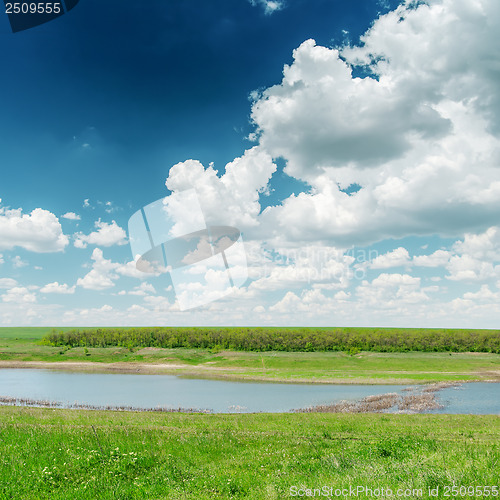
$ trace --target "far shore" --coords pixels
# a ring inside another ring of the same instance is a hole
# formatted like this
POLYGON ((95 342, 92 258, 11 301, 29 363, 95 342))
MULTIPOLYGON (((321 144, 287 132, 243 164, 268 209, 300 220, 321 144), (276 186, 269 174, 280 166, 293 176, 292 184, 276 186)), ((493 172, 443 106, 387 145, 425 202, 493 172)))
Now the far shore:
MULTIPOLYGON (((345 378, 340 375, 333 377, 307 377, 281 376, 277 373, 265 375, 260 373, 255 369, 253 374, 246 368, 211 366, 198 366, 194 367, 186 364, 172 363, 103 362, 83 361, 56 361, 52 362, 42 361, 0 360, 0 369, 12 368, 23 369, 45 369, 75 372, 156 375, 172 375, 184 377, 246 382, 292 383, 315 384, 364 385, 410 385, 434 383, 440 380, 443 372, 436 373, 436 380, 415 378, 423 372, 406 372, 404 377, 394 377, 394 372, 389 371, 382 373, 376 378, 347 375, 345 378)), ((500 382, 500 370, 490 370, 480 374, 480 377, 473 379, 469 377, 463 379, 457 378, 461 374, 457 372, 446 372, 450 376, 454 376, 454 380, 461 383, 478 381, 487 382, 500 382)), ((432 372, 426 372, 428 376, 432 372)))

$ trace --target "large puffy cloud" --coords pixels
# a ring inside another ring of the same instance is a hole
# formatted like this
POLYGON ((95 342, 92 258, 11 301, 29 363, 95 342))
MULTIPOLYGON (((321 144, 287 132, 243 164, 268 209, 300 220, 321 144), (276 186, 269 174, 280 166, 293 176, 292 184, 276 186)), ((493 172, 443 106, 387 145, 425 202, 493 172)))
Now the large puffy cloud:
POLYGON ((416 9, 408 3, 380 18, 362 39, 363 45, 343 52, 348 61, 358 64, 370 65, 373 71, 394 88, 407 85, 407 95, 417 94, 419 100, 435 102, 448 98, 456 102, 473 99, 469 104, 488 119, 493 130, 498 132, 500 105, 498 87, 498 41, 497 34, 500 21, 500 6, 496 0, 432 0, 426 5, 421 5, 416 9))
POLYGON ((377 20, 363 38, 360 46, 335 49, 318 46, 310 39, 295 50, 293 63, 285 68, 282 82, 264 91, 253 103, 252 114, 260 147, 274 157, 283 157, 287 162, 286 173, 310 183, 311 191, 287 198, 281 206, 267 208, 262 216, 262 231, 279 240, 311 241, 320 239, 340 245, 364 244, 390 237, 432 234, 454 236, 493 225, 500 214, 500 145, 497 134, 500 121, 500 89, 498 71, 500 60, 496 40, 500 22, 500 7, 494 0, 457 1, 453 0, 435 0, 428 5, 402 6, 377 20), (353 77, 352 69, 362 65, 373 77, 353 77), (353 183, 362 187, 356 194, 344 192, 353 183))
POLYGON ((21 209, 8 209, 4 207, 0 207, 0 249, 4 249, 9 250, 15 247, 20 247, 30 251, 42 253, 55 252, 62 251, 67 246, 69 241, 67 236, 63 234, 61 226, 57 217, 49 211, 39 208, 34 209, 30 214, 23 214, 21 209))
POLYGON ((350 65, 341 59, 338 50, 317 46, 314 40, 307 40, 293 53, 294 63, 290 66, 285 66, 282 83, 265 91, 253 105, 252 117, 257 126, 261 144, 275 156, 284 156, 288 161, 287 173, 311 178, 307 171, 316 167, 353 165, 360 166, 377 166, 380 162, 400 156, 409 146, 410 133, 438 137, 449 130, 450 122, 427 104, 410 98, 406 92, 371 78, 353 78, 350 65))
POLYGON ((282 156, 289 160, 288 171, 308 177, 312 167, 368 166, 376 167, 386 160, 399 157, 411 147, 416 137, 435 140, 450 131, 454 122, 435 105, 448 102, 463 103, 473 111, 479 110, 489 120, 498 121, 498 110, 492 110, 489 104, 499 98, 497 66, 499 58, 496 37, 500 19, 500 11, 496 0, 476 0, 470 1, 442 0, 416 8, 403 6, 379 18, 363 37, 361 46, 332 49, 316 45, 315 40, 307 40, 295 51, 293 64, 284 68, 282 83, 265 90, 253 106, 252 115, 262 145, 275 156, 282 156), (351 69, 356 66, 363 66, 377 78, 353 78, 351 69))
MULTIPOLYGON (((246 230, 246 239, 266 240, 272 247, 316 243, 346 248, 409 235, 463 236, 464 232, 481 231, 496 223, 500 214, 500 144, 497 132, 500 113, 499 54, 496 48, 496 34, 500 24, 500 9, 494 0, 436 0, 427 5, 403 5, 376 20, 357 46, 330 48, 319 46, 312 40, 305 41, 294 51, 292 64, 285 66, 281 83, 256 94, 252 109, 252 119, 256 127, 253 137, 259 144, 229 164, 220 178, 212 167, 205 168, 198 161, 188 160, 171 168, 166 184, 173 192, 196 187, 208 222, 226 222, 246 230), (309 183, 310 190, 287 198, 279 205, 260 211, 259 192, 264 192, 275 169, 272 158, 283 157, 286 161, 285 173, 309 183), (360 67, 371 76, 353 77, 360 67)), ((420 259, 420 265, 430 264, 430 260, 420 259)))
POLYGON ((192 188, 196 189, 207 223, 223 223, 235 226, 241 229, 253 227, 259 224, 257 220, 260 210, 259 193, 266 191, 269 180, 276 169, 270 155, 257 146, 249 150, 245 151, 244 155, 227 164, 223 175, 219 177, 211 165, 206 170, 199 161, 189 160, 174 165, 170 170, 166 183, 167 188, 173 191, 181 191, 192 188))

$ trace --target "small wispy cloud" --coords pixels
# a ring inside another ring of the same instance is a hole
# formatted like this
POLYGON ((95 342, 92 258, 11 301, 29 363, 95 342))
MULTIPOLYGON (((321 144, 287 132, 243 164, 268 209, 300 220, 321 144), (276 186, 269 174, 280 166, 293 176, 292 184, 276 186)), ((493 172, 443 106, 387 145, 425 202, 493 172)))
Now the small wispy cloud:
POLYGON ((68 212, 64 214, 61 217, 69 220, 81 220, 81 217, 75 213, 73 212, 68 212))
POLYGON ((389 0, 379 0, 377 1, 377 5, 380 9, 384 10, 388 10, 390 9, 390 5, 389 0))
POLYGON ((41 288, 40 291, 42 293, 69 294, 73 294, 75 291, 75 286, 70 287, 66 284, 60 284, 56 281, 48 284, 41 288))
POLYGON ((278 11, 284 8, 284 2, 280 0, 249 0, 252 6, 260 6, 264 8, 264 12, 266 15, 270 15, 277 11, 278 11))
POLYGON ((21 268, 27 266, 28 264, 28 263, 22 260, 20 256, 17 255, 12 258, 12 263, 13 267, 17 268, 21 268))

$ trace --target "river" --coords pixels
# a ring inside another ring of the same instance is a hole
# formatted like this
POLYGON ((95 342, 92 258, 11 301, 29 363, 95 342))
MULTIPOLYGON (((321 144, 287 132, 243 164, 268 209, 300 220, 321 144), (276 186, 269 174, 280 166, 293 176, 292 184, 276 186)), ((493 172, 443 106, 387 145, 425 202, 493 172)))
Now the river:
MULTIPOLYGON (((394 393, 402 395, 407 392, 408 386, 400 385, 346 385, 312 384, 258 383, 183 378, 167 375, 113 374, 69 372, 41 369, 17 369, 0 369, 0 396, 33 400, 58 402, 63 406, 82 405, 145 408, 160 407, 174 409, 178 408, 208 410, 218 413, 229 412, 287 412, 295 409, 344 401, 355 401, 371 395, 394 393)), ((428 411, 433 413, 500 414, 500 383, 469 383, 454 387, 449 387, 436 392, 436 397, 443 408, 428 411)))

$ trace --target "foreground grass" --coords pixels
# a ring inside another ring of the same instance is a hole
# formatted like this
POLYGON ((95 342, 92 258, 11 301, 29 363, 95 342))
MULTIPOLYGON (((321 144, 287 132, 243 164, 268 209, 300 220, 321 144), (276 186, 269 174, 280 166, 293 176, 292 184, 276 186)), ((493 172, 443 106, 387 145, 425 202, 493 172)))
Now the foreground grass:
POLYGON ((326 485, 335 487, 364 486, 372 488, 423 489, 426 498, 428 488, 440 487, 441 498, 444 486, 499 485, 500 418, 495 416, 435 415, 393 415, 271 414, 221 415, 129 413, 6 407, 0 407, 0 498, 46 499, 134 499, 190 499, 229 498, 268 499, 289 497, 291 486, 319 487, 326 485))

